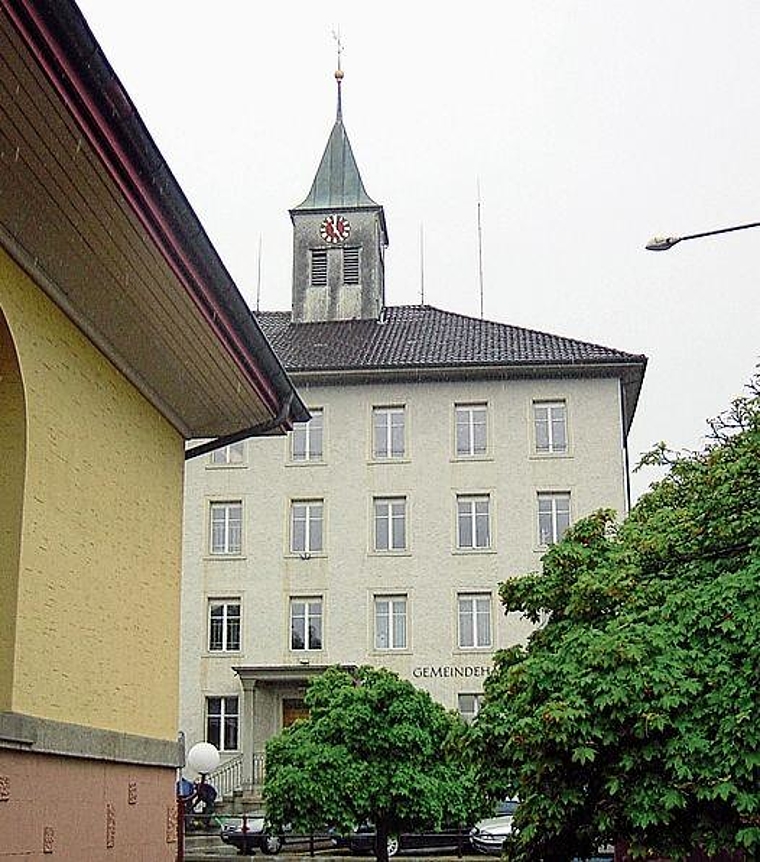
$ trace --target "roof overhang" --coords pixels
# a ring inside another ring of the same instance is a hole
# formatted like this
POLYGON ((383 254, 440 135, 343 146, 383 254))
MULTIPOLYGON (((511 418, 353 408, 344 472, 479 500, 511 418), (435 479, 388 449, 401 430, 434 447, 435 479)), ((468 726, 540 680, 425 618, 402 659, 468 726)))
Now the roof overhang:
POLYGON ((630 429, 640 393, 648 359, 642 356, 630 361, 610 362, 569 362, 563 363, 533 362, 476 364, 398 366, 385 368, 339 369, 289 369, 289 374, 297 386, 341 386, 393 382, 434 382, 465 381, 471 379, 545 379, 568 378, 617 378, 620 382, 623 394, 623 417, 626 436, 630 429))
POLYGON ((0 34, 3 62, 0 113, 0 243, 77 326, 186 438, 217 437, 264 428, 266 433, 281 433, 309 414, 75 4, 70 0, 0 0, 0 34))

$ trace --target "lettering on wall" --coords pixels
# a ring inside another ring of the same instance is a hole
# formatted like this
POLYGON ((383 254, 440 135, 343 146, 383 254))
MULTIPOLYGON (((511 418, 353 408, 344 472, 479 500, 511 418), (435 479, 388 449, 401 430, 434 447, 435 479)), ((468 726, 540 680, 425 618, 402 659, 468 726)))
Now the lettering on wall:
POLYGON ((472 678, 488 676, 491 670, 490 666, 463 666, 442 665, 438 666, 417 666, 412 669, 412 676, 415 678, 472 678))

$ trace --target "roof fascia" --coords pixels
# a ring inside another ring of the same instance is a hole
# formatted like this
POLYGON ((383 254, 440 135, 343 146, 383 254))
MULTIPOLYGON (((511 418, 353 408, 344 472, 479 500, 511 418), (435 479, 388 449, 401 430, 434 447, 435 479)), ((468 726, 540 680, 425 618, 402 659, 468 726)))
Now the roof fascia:
POLYGON ((69 110, 135 214, 219 342, 273 416, 277 416, 282 405, 291 397, 292 412, 282 427, 288 430, 294 421, 304 421, 310 415, 234 283, 135 108, 77 7, 69 0, 0 0, 2 5, 47 78, 69 110))

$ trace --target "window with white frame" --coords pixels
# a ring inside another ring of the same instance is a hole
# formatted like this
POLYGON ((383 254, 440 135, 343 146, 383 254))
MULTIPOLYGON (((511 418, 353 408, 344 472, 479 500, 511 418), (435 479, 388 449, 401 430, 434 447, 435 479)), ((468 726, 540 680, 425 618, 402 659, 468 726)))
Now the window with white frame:
POLYGON ((544 546, 555 544, 561 539, 570 524, 570 494, 566 492, 538 492, 538 529, 539 545, 544 546))
POLYGON ((322 650, 322 598, 293 598, 290 604, 290 630, 291 634, 290 641, 291 650, 297 651, 306 650, 322 650))
POLYGON ((462 549, 484 549, 491 547, 490 524, 490 495, 458 495, 457 500, 457 548, 462 549))
POLYGON ((481 703, 483 695, 478 693, 460 693, 458 696, 458 711, 462 718, 467 722, 472 722, 480 710, 481 703))
POLYGON ((360 251, 359 247, 343 247, 343 285, 360 285, 360 251))
POLYGON ((227 445, 215 450, 210 453, 210 463, 215 466, 225 466, 238 465, 244 463, 244 441, 239 441, 227 445))
POLYGON ((458 644, 460 648, 486 648, 492 646, 491 625, 491 595, 487 593, 478 593, 474 594, 459 594, 458 599, 458 644))
POLYGON ((310 276, 309 285, 312 287, 327 287, 328 264, 327 249, 320 248, 318 249, 312 249, 310 253, 310 276))
POLYGON ((292 553, 317 553, 323 551, 323 515, 324 505, 322 500, 301 500, 291 502, 290 549, 292 553))
POLYGON ((566 453, 568 448, 567 433, 567 416, 566 405, 564 401, 535 401, 533 404, 535 447, 537 453, 566 453))
POLYGON ((302 423, 295 423, 291 435, 291 460, 298 462, 315 461, 321 461, 323 457, 323 435, 324 421, 322 409, 310 408, 311 421, 302 423))
POLYGON ((212 744, 220 751, 234 751, 238 749, 239 725, 239 700, 237 696, 206 697, 206 741, 212 744))
POLYGON ((211 599, 208 604, 209 611, 208 616, 208 650, 214 652, 231 652, 240 650, 241 615, 240 599, 223 599, 219 600, 211 599))
POLYGON ((407 649, 407 596, 376 596, 374 604, 375 610, 375 649, 382 650, 407 649))
POLYGON ((405 454, 405 408, 401 406, 373 407, 373 457, 377 459, 390 459, 403 458, 405 454))
POLYGON ((459 404, 455 406, 456 428, 456 453, 458 457, 467 457, 483 455, 487 452, 487 404, 459 404))
POLYGON ((210 553, 214 555, 240 555, 242 548, 242 501, 226 501, 224 502, 211 502, 210 507, 210 534, 209 541, 210 553))
POLYGON ((405 550, 407 546, 406 535, 406 498, 401 497, 397 498, 374 498, 374 550, 379 551, 398 551, 405 550))

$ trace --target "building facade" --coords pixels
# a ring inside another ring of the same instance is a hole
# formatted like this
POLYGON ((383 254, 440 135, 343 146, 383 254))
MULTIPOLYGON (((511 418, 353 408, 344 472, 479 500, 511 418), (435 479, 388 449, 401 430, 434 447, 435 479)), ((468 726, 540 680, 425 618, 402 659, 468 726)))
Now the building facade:
POLYGON ((182 498, 186 439, 255 433, 257 428, 280 433, 309 415, 219 260, 75 4, 66 0, 0 0, 0 426, 3 442, 0 477, 0 855, 3 859, 120 860, 175 860, 177 853, 176 774, 185 753, 178 739, 178 697, 182 498))
POLYGON ((208 739, 225 751, 229 763, 218 776, 223 792, 233 787, 260 788, 265 741, 304 712, 303 693, 310 677, 332 664, 385 666, 424 688, 446 706, 472 718, 477 710, 494 651, 525 640, 530 628, 524 620, 501 612, 498 583, 540 567, 541 556, 574 520, 604 506, 625 513, 628 507, 626 440, 644 373, 646 358, 599 346, 426 307, 386 305, 383 260, 388 236, 383 210, 365 192, 339 112, 308 197, 291 211, 294 239, 292 311, 260 313, 261 324, 306 401, 312 417, 286 440, 259 441, 255 448, 241 446, 190 465, 186 473, 182 643, 182 725, 190 740, 208 739))

